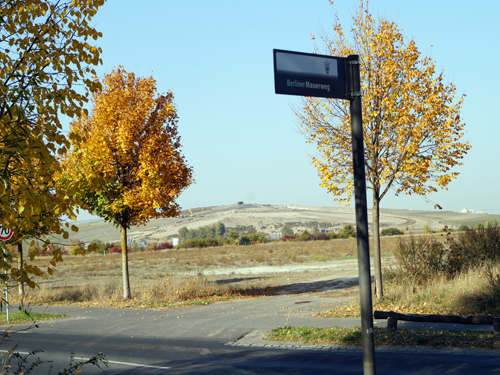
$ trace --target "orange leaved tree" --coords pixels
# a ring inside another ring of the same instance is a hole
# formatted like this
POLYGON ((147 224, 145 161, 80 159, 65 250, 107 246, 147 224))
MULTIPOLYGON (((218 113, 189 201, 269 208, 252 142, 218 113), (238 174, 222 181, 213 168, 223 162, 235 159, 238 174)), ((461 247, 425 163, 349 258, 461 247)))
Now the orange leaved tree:
MULTIPOLYGON (((323 53, 338 56, 359 55, 361 63, 362 102, 367 186, 373 192, 373 227, 376 289, 378 298, 383 296, 381 268, 379 228, 379 205, 383 197, 392 189, 395 193, 416 194, 424 196, 448 185, 458 174, 455 168, 470 148, 468 143, 461 140, 464 135, 464 125, 459 117, 464 95, 455 102, 455 85, 443 83, 443 73, 436 74, 434 62, 431 58, 422 57, 413 40, 406 42, 397 25, 381 17, 374 19, 368 10, 368 6, 362 0, 358 12, 354 15, 350 42, 346 36, 337 16, 332 35, 324 34, 322 38, 324 47, 323 53)), ((316 145, 319 155, 312 158, 312 164, 317 168, 322 186, 335 196, 334 201, 349 204, 353 191, 352 159, 349 102, 342 100, 332 100, 317 98, 304 98, 303 102, 295 111, 308 142, 316 145)))
POLYGON ((120 67, 110 74, 106 74, 102 82, 103 90, 93 95, 93 108, 89 116, 83 115, 71 124, 72 137, 73 141, 71 151, 62 158, 64 173, 59 177, 65 184, 69 185, 88 210, 121 228, 122 259, 124 299, 131 298, 128 270, 127 239, 127 230, 132 226, 145 224, 149 219, 178 216, 180 208, 175 201, 179 194, 193 182, 192 168, 188 166, 181 152, 180 138, 177 131, 177 117, 173 94, 157 95, 156 82, 153 78, 139 78, 120 67))
MULTIPOLYGON (((64 152, 69 143, 62 131, 61 116, 66 115, 73 117, 87 100, 86 92, 94 92, 100 87, 91 77, 95 73, 92 67, 102 64, 101 51, 94 43, 102 34, 91 26, 92 19, 105 0, 80 1, 70 0, 17 0, 13 1, 0 1, 0 186, 0 223, 3 228, 13 228, 17 239, 36 237, 49 233, 62 234, 65 238, 69 235, 61 218, 74 216, 73 203, 68 199, 64 190, 55 187, 52 174, 59 169, 57 155, 64 152)), ((45 274, 41 269, 24 267, 25 274, 16 270, 12 257, 2 256, 0 260, 0 268, 10 274, 13 279, 34 286, 33 280, 28 280, 29 273, 38 276, 45 274)), ((61 258, 59 249, 53 255, 47 274, 61 258)), ((5 249, 4 243, 0 241, 0 248, 5 249)), ((44 248, 49 244, 45 237, 44 248)), ((7 279, 3 271, 1 278, 7 279)))

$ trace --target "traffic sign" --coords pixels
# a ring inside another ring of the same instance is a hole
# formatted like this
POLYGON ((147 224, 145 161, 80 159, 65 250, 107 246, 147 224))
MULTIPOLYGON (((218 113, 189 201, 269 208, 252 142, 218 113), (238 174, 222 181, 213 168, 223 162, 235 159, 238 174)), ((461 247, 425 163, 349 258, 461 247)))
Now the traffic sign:
POLYGON ((340 57, 273 49, 274 63, 275 93, 280 94, 319 97, 342 99, 349 99, 349 87, 350 80, 346 78, 348 70, 346 68, 347 62, 347 58, 340 57))
POLYGON ((0 240, 2 241, 6 241, 10 239, 13 235, 13 229, 2 228, 1 224, 0 227, 0 240))

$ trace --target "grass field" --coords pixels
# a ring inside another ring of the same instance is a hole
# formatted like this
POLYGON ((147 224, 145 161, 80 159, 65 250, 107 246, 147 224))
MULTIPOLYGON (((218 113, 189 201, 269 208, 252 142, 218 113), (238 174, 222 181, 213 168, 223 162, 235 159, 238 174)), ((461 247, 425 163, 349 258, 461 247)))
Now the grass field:
MULTIPOLYGON (((222 299, 275 294, 283 280, 278 279, 244 278, 235 279, 234 275, 218 276, 204 276, 202 270, 262 266, 284 266, 298 264, 319 263, 328 261, 356 258, 357 248, 356 238, 324 241, 294 242, 277 242, 244 246, 227 246, 196 249, 167 250, 148 252, 133 252, 129 254, 129 269, 133 301, 122 301, 122 287, 121 254, 89 254, 85 256, 65 256, 63 263, 57 266, 53 277, 36 280, 40 287, 33 290, 26 289, 26 300, 32 303, 87 303, 105 306, 116 304, 139 307, 162 306, 196 303, 208 303, 222 299)), ((381 237, 381 246, 384 256, 390 256, 397 243, 398 237, 381 237)), ((44 269, 50 260, 46 257, 37 257, 34 264, 44 269)), ((16 299, 17 293, 11 293, 16 299)), ((443 237, 436 235, 439 240, 443 237)))
MULTIPOLYGON (((232 282, 234 276, 203 276, 201 271, 209 269, 249 267, 265 265, 280 266, 356 258, 357 249, 356 239, 337 239, 328 241, 294 242, 277 242, 244 246, 227 246, 196 249, 167 250, 148 252, 133 252, 129 254, 129 269, 133 299, 126 304, 136 306, 161 306, 179 303, 198 303, 228 298, 256 295, 273 294, 278 284, 271 282, 267 284, 262 280, 253 280, 232 282)), ((64 256, 64 262, 56 267, 54 276, 44 280, 40 279, 36 280, 40 287, 33 290, 26 289, 27 300, 34 303, 39 302, 85 302, 108 305, 121 301, 122 291, 121 254, 89 254, 85 256, 64 256)), ((382 247, 386 255, 390 255, 396 240, 394 237, 382 237, 382 247)), ((48 266, 49 259, 45 257, 37 257, 34 264, 43 269, 48 266)))

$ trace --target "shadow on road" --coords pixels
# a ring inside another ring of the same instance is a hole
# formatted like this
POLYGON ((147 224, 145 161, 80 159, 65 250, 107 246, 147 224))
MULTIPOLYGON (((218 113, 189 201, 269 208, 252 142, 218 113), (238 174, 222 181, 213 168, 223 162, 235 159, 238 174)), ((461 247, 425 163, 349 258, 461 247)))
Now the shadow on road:
POLYGON ((244 277, 240 278, 236 278, 228 279, 216 280, 215 283, 219 285, 234 283, 238 282, 254 280, 259 280, 264 278, 262 277, 244 277))
MULTIPOLYGON (((354 277, 350 278, 342 278, 327 280, 316 281, 300 283, 292 283, 279 286, 261 287, 240 288, 236 287, 232 289, 232 293, 244 296, 264 296, 287 295, 322 292, 342 291, 358 287, 359 283, 358 277, 354 277)), ((227 280, 219 280, 222 282, 235 282, 259 278, 242 278, 227 280)))

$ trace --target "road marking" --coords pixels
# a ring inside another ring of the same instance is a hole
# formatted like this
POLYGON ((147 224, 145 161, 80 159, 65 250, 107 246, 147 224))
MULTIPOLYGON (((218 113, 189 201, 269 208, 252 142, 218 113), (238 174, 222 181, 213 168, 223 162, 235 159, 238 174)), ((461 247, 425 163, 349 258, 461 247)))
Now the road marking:
MULTIPOLYGON (((116 364, 134 367, 143 367, 147 368, 164 369, 171 369, 171 367, 148 365, 133 363, 117 361, 107 360, 107 362, 112 364, 116 364)), ((22 355, 26 355, 31 354, 27 352, 23 352, 13 351, 22 355)), ((87 359, 74 356, 75 359, 80 359, 84 361, 87 361, 91 358, 87 358, 87 359)), ((7 353, 10 351, 4 350, 0 350, 0 353, 7 353)))
MULTIPOLYGON (((21 355, 26 355, 31 354, 27 352, 23 352, 13 351, 16 353, 23 354, 21 355)), ((11 351, 5 350, 0 350, 0 353, 8 353, 11 351)))

